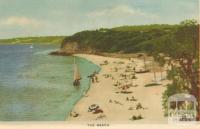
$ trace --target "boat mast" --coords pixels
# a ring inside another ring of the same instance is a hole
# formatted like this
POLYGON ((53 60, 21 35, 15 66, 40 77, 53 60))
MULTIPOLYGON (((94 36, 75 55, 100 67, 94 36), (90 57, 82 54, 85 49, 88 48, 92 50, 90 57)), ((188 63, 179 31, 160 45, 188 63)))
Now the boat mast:
POLYGON ((75 56, 74 59, 73 68, 74 66, 73 70, 74 68, 74 82, 76 79, 76 71, 77 73, 75 61, 75 56))
POLYGON ((74 59, 74 82, 76 80, 80 80, 81 78, 81 76, 77 65, 75 60, 75 56, 74 59))

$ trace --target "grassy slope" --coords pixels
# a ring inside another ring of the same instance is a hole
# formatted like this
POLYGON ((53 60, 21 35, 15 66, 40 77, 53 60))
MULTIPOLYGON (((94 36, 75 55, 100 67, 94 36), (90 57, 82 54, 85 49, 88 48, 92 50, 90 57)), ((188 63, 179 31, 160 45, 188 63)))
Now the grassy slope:
POLYGON ((164 30, 171 29, 177 26, 178 25, 174 25, 162 24, 151 24, 149 25, 145 25, 131 26, 123 26, 112 28, 112 30, 117 31, 123 31, 123 32, 127 31, 131 32, 132 31, 145 31, 143 32, 147 31, 156 30, 161 30, 166 29, 164 30))
POLYGON ((30 44, 34 43, 49 44, 55 44, 59 43, 57 44, 61 43, 64 38, 66 38, 66 36, 45 36, 41 37, 24 37, 20 38, 4 39, 0 39, 0 44, 30 44))
POLYGON ((151 25, 131 26, 123 26, 110 29, 102 28, 98 30, 89 31, 85 31, 79 32, 71 36, 65 38, 62 44, 62 46, 69 42, 78 42, 79 46, 82 48, 86 47, 90 47, 100 52, 115 52, 126 53, 145 52, 149 51, 151 52, 153 48, 157 43, 162 42, 162 38, 164 38, 169 35, 176 30, 176 29, 178 25, 165 25, 167 24, 158 25, 154 24, 156 25, 151 25))

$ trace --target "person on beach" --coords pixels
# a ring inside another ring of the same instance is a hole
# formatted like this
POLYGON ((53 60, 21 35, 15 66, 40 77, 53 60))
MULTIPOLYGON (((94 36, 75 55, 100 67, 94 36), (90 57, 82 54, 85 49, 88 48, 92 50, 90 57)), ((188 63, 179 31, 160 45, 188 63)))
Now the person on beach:
POLYGON ((96 82, 98 82, 98 78, 96 74, 94 77, 96 82))
POLYGON ((92 83, 99 82, 98 79, 97 74, 99 74, 95 71, 90 75, 87 77, 91 78, 92 82, 92 83))
POLYGON ((140 102, 136 105, 136 110, 143 109, 144 109, 144 108, 140 102))
POLYGON ((91 77, 92 83, 94 83, 95 82, 94 77, 91 77))

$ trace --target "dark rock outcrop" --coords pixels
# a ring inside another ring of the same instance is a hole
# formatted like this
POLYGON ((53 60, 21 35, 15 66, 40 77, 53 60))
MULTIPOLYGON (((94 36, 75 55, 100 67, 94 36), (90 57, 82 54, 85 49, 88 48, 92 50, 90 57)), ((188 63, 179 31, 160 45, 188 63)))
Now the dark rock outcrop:
POLYGON ((50 55, 63 56, 68 56, 72 55, 72 54, 65 51, 57 50, 59 51, 53 51, 48 54, 50 55))

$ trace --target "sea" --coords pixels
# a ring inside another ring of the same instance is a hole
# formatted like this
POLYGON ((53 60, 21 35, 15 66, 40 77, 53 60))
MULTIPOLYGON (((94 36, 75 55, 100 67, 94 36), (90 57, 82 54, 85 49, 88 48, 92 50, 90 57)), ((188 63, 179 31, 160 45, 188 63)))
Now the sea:
POLYGON ((48 55, 48 53, 60 47, 57 45, 43 45, 33 44, 33 48, 28 44, 26 45, 0 45, 0 121, 65 121, 68 116, 75 105, 84 95, 90 87, 90 80, 87 76, 95 71, 99 71, 100 69, 98 66, 82 58, 70 56, 56 56, 48 55), (78 88, 73 86, 73 69, 74 57, 75 59, 80 71, 82 79, 81 80, 81 84, 78 88))

